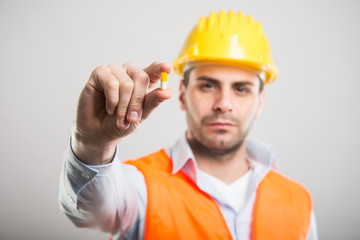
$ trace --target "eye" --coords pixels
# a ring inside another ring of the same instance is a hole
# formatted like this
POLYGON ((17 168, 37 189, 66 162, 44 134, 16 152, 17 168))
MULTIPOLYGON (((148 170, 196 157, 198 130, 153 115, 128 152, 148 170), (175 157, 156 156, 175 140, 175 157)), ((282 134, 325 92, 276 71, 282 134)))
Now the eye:
POLYGON ((237 88, 236 86, 236 91, 242 93, 248 92, 248 89, 246 87, 242 86, 238 86, 237 88))
POLYGON ((200 89, 205 90, 209 90, 214 88, 214 84, 210 83, 204 83, 200 85, 200 89))
POLYGON ((238 87, 235 89, 239 92, 246 92, 246 89, 243 87, 238 87))
POLYGON ((240 85, 238 86, 236 86, 235 89, 236 93, 243 95, 248 93, 250 92, 250 88, 248 86, 240 85))

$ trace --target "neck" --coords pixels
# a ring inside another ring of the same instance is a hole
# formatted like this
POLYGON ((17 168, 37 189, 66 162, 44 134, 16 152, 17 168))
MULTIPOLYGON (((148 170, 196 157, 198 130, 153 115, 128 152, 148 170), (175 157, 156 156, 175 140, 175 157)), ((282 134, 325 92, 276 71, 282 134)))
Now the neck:
POLYGON ((246 159, 246 138, 239 144, 230 149, 224 150, 218 150, 210 149, 195 140, 188 140, 194 154, 199 169, 215 177, 228 184, 230 184, 241 177, 247 173, 249 169, 249 165, 246 159))

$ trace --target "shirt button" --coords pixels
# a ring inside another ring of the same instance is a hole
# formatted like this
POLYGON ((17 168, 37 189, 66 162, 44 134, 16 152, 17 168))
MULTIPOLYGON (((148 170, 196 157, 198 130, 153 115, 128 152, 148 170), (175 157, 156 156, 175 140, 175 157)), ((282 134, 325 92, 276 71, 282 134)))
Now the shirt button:
POLYGON ((84 172, 80 175, 86 179, 89 179, 89 175, 84 172))
POLYGON ((69 200, 73 203, 75 203, 75 202, 71 196, 69 194, 68 196, 69 200))

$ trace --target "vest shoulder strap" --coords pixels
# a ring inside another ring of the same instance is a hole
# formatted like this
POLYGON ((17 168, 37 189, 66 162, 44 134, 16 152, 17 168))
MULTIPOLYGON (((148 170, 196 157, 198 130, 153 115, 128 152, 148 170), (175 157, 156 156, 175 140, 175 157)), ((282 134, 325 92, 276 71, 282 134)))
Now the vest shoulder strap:
POLYGON ((252 239, 260 239, 264 240, 271 239, 306 239, 308 234, 310 223, 310 218, 312 207, 312 201, 311 196, 309 193, 303 186, 273 170, 270 171, 261 182, 257 190, 257 194, 254 207, 253 216, 253 235, 252 239))

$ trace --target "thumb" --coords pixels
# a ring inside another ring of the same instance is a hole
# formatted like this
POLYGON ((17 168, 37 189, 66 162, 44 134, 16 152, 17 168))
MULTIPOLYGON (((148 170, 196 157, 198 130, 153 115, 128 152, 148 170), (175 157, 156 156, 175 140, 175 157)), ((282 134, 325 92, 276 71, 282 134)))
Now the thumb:
POLYGON ((146 95, 144 101, 142 118, 145 119, 149 116, 154 109, 159 106, 160 103, 172 97, 173 93, 171 89, 162 90, 158 88, 152 91, 146 95))

